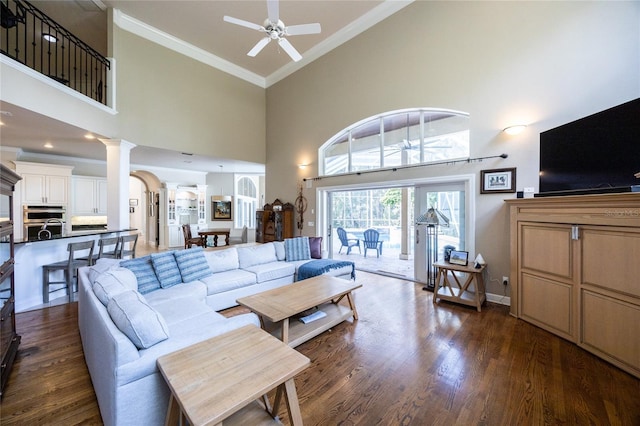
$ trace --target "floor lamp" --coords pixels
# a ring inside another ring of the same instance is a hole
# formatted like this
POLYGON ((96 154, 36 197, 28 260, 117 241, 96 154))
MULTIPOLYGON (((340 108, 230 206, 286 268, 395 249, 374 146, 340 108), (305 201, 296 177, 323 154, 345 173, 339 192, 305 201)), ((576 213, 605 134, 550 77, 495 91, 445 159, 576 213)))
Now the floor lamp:
POLYGON ((427 261, 427 283, 423 288, 423 290, 434 291, 436 278, 436 269, 433 263, 437 262, 439 253, 438 244, 438 226, 449 227, 449 219, 442 213, 438 210, 432 207, 427 210, 424 214, 419 217, 417 223, 422 225, 427 224, 426 233, 427 245, 426 249, 427 261))

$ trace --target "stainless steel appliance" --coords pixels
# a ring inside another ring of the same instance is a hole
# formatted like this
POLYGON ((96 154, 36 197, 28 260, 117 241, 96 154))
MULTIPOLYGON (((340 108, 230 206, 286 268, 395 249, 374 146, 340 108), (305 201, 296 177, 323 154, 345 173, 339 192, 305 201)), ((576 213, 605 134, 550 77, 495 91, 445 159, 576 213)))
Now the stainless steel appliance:
POLYGON ((47 239, 63 235, 66 223, 66 210, 65 206, 47 206, 39 205, 35 206, 29 205, 23 205, 23 226, 24 228, 23 237, 30 240, 47 239))

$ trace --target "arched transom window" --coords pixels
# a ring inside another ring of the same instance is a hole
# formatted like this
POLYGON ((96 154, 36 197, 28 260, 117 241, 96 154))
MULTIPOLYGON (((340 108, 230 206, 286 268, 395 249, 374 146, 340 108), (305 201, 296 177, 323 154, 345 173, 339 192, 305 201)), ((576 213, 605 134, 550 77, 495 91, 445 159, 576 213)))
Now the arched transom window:
POLYGON ((469 158, 469 117, 466 113, 443 109, 417 108, 388 112, 365 119, 343 130, 328 141, 319 149, 320 175, 332 175, 375 169, 388 168, 469 158))

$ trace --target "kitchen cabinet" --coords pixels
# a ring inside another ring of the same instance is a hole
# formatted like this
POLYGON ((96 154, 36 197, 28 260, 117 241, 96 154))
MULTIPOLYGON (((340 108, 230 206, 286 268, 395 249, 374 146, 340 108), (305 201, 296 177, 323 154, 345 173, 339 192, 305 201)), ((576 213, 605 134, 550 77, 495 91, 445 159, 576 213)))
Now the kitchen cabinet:
POLYGON ((13 208, 13 193, 16 183, 21 179, 18 175, 4 166, 0 165, 0 300, 0 398, 3 393, 11 371, 17 353, 21 338, 17 333, 15 319, 14 237, 13 208))
POLYGON ((75 176, 72 178, 73 184, 73 192, 72 215, 78 216, 107 215, 107 180, 104 178, 99 178, 75 176))
POLYGON ((21 204, 34 205, 50 205, 63 206, 67 207, 69 202, 69 190, 71 182, 71 171, 74 167, 15 161, 16 173, 22 177, 20 184, 21 190, 21 204))
POLYGON ((635 376, 640 377, 640 267, 636 257, 640 250, 640 193, 533 198, 507 201, 510 209, 511 291, 511 314, 534 324, 574 343, 635 376))

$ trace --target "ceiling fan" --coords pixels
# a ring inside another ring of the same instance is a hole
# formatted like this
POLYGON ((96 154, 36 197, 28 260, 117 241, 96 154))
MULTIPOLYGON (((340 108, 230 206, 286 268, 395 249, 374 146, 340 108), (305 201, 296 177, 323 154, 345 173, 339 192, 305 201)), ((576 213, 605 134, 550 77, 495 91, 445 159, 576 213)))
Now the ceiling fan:
POLYGON ((311 34, 316 34, 321 32, 321 27, 319 23, 306 24, 287 26, 279 19, 279 0, 267 0, 268 17, 261 26, 247 21, 228 16, 224 16, 224 21, 252 29, 257 30, 266 34, 246 55, 254 57, 272 40, 277 40, 280 47, 296 62, 302 59, 301 55, 285 37, 287 36, 311 34))

